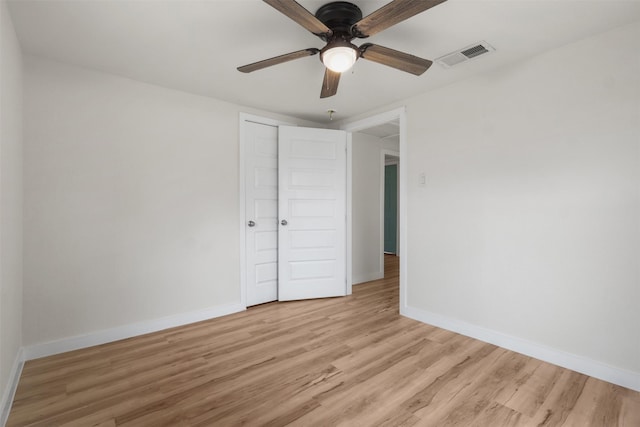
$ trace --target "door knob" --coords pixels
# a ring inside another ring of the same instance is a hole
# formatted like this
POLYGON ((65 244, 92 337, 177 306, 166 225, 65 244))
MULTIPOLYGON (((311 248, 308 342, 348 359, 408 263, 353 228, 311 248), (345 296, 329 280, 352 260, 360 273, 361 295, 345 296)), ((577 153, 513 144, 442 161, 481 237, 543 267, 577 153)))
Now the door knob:
POLYGON ((253 220, 249 220, 251 221, 248 221, 247 225, 250 227, 254 227, 256 224, 253 220))
POLYGON ((286 226, 288 224, 287 220, 283 219, 282 221, 281 219, 281 225, 286 226))

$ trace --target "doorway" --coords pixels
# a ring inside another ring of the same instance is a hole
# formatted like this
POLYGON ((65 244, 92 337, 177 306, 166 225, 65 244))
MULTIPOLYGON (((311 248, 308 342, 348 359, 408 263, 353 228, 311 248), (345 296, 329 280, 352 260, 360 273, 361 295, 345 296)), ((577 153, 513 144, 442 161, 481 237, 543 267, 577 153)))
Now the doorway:
MULTIPOLYGON (((358 259, 362 254, 358 249, 363 247, 362 243, 357 241, 358 237, 356 227, 367 223, 372 217, 373 208, 363 212, 358 210, 356 205, 352 209, 353 216, 350 220, 352 224, 352 240, 348 245, 348 251, 351 255, 350 269, 354 284, 365 281, 379 279, 385 277, 385 264, 394 268, 398 268, 400 293, 400 309, 406 306, 406 256, 402 256, 406 251, 406 163, 401 161, 406 150, 406 113, 404 107, 389 112, 378 114, 368 118, 356 121, 344 123, 340 128, 351 132, 352 138, 356 138, 356 133, 374 135, 380 140, 380 148, 376 163, 378 169, 379 183, 377 187, 378 197, 377 218, 375 222, 379 241, 375 248, 376 264, 380 267, 374 274, 359 276, 357 269, 358 259), (388 156, 396 159, 397 201, 396 234, 395 255, 384 256, 384 208, 385 168, 388 156), (388 256, 393 258, 390 264, 388 256)), ((351 191, 348 195, 349 203, 356 204, 356 198, 362 197, 362 188, 358 186, 358 182, 363 182, 358 176, 356 158, 358 154, 356 145, 352 146, 352 185, 347 188, 351 191)), ((373 257, 368 254, 367 258, 370 263, 373 257)))
POLYGON ((399 153, 383 150, 382 156, 383 156, 384 181, 382 190, 383 210, 382 214, 383 218, 383 250, 384 254, 394 255, 399 256, 398 245, 399 236, 398 221, 399 183, 398 179, 399 160, 399 153))

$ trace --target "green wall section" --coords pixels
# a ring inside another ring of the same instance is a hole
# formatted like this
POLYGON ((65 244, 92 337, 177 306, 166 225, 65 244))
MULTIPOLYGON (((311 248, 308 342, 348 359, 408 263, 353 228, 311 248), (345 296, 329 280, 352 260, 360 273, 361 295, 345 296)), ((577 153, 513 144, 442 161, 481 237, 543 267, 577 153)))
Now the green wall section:
POLYGON ((397 174, 397 165, 386 165, 385 170, 384 210, 384 252, 396 253, 397 249, 397 174))

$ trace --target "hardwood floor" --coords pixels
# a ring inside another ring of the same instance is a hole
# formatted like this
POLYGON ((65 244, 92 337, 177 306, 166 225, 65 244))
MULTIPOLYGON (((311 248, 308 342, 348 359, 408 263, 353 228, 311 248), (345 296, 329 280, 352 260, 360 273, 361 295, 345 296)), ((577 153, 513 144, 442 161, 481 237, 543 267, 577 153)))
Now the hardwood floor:
POLYGON ((385 255, 387 278, 355 287, 351 297, 260 305, 241 313, 113 343, 26 362, 7 426, 174 426, 249 425, 272 426, 412 426, 640 426, 640 394, 482 342, 405 318, 398 315, 397 257, 385 255))

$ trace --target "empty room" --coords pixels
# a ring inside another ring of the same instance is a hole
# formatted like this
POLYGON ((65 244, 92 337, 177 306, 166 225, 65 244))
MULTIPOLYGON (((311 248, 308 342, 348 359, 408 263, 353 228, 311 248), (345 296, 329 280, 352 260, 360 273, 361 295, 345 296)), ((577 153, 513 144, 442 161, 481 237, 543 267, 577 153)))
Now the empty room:
POLYGON ((165 0, 0 0, 0 425, 13 426, 640 426, 640 0, 165 0))

